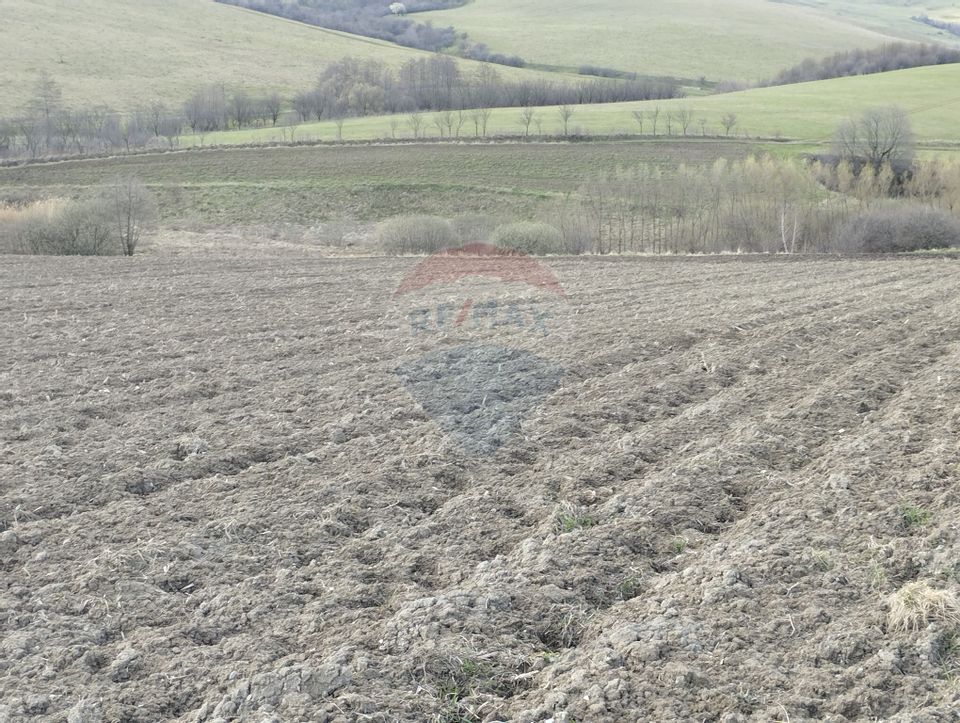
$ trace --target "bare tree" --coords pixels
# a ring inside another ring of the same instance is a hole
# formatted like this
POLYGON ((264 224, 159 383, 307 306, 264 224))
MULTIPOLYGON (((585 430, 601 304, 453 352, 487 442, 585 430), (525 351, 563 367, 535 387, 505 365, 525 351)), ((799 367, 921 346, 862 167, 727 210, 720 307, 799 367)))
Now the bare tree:
POLYGON ((524 136, 525 138, 529 137, 530 126, 533 122, 537 115, 536 109, 532 105, 527 105, 522 108, 520 116, 520 121, 524 128, 524 136))
POLYGON ((838 155, 842 158, 851 161, 869 164, 877 171, 885 164, 889 164, 893 167, 902 167, 912 162, 914 153, 914 139, 909 118, 903 109, 897 106, 889 106, 869 109, 858 118, 846 120, 840 124, 835 136, 835 144, 838 155))
POLYGON ((444 137, 445 121, 443 113, 437 113, 432 116, 432 123, 438 130, 439 135, 442 139, 444 137))
POLYGON ((132 256, 141 238, 143 230, 153 222, 156 214, 156 205, 152 196, 141 180, 131 177, 116 177, 102 192, 103 200, 111 215, 123 255, 132 256))
POLYGON ((737 124, 738 118, 736 113, 728 112, 721 119, 721 124, 724 128, 727 136, 729 136, 734 128, 737 124))
POLYGON ((424 121, 423 114, 418 111, 414 111, 407 116, 407 123, 411 130, 415 139, 420 137, 424 121))
POLYGON ((272 123, 274 127, 277 125, 282 109, 283 105, 280 93, 272 92, 263 99, 263 107, 272 123))
POLYGON ((645 114, 643 110, 636 110, 632 112, 632 115, 639 127, 639 134, 643 136, 643 130, 645 118, 645 114))
POLYGON ((146 107, 145 114, 147 119, 146 123, 152 132, 155 138, 159 138, 162 134, 161 130, 163 122, 168 114, 167 108, 162 101, 155 100, 146 107))
POLYGON ((652 134, 655 138, 657 135, 657 127, 658 121, 660 114, 660 106, 655 106, 650 112, 650 116, 652 127, 652 134))
POLYGON ((676 112, 676 118, 681 127, 683 136, 688 136, 688 129, 694 117, 694 112, 689 106, 681 106, 676 112))
POLYGON ((238 90, 232 94, 229 103, 229 112, 232 120, 236 125, 237 128, 242 128, 248 124, 253 117, 255 108, 254 103, 245 90, 238 90))
POLYGON ((558 107, 558 114, 562 124, 564 137, 569 135, 569 122, 575 112, 573 105, 565 104, 558 107))
POLYGON ((159 127, 159 135, 166 139, 171 149, 178 145, 182 129, 182 121, 180 117, 171 114, 165 116, 161 121, 159 127))
POLYGON ((62 89, 46 72, 42 72, 35 86, 34 94, 27 105, 27 112, 42 123, 42 128, 46 138, 46 144, 48 148, 51 144, 55 118, 61 111, 63 107, 62 89))
POLYGON ((481 130, 482 136, 486 138, 487 134, 488 123, 492 113, 492 109, 489 107, 483 107, 478 110, 478 116, 480 120, 481 130))

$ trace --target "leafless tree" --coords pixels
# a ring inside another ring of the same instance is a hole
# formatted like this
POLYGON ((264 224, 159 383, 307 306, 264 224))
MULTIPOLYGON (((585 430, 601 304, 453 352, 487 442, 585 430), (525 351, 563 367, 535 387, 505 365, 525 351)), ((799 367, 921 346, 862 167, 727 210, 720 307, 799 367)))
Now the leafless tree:
POLYGON ((734 128, 737 124, 738 118, 736 113, 728 112, 721 119, 721 124, 724 128, 727 136, 729 136, 734 128))
POLYGON ((558 114, 562 124, 564 137, 569 135, 569 124, 570 120, 576 111, 573 106, 565 103, 558 108, 558 114))
POLYGON ((424 121, 422 113, 416 111, 411 113, 407 117, 407 123, 411 130, 414 138, 416 139, 420 137, 424 121))
POLYGON ((238 128, 242 128, 249 124, 254 114, 255 107, 254 103, 246 91, 241 89, 232 94, 229 101, 229 111, 232 121, 238 128))
POLYGON ((272 92, 263 98, 263 107, 274 127, 277 125, 283 107, 283 103, 280 94, 275 92, 272 92))
POLYGON ((631 113, 634 119, 638 125, 640 135, 643 135, 643 130, 645 118, 645 114, 643 110, 636 110, 631 113))
POLYGON ((903 166, 912 162, 914 153, 914 139, 909 118, 903 109, 897 106, 889 106, 869 109, 858 118, 846 120, 839 125, 835 138, 835 144, 838 155, 843 159, 870 164, 877 172, 885 163, 894 166, 903 166))
POLYGON ((688 129, 694 117, 694 112, 689 106, 682 106, 677 109, 675 116, 681 128, 683 136, 688 136, 688 129))
POLYGON ((143 230, 155 220, 156 205, 152 196, 142 181, 132 177, 116 177, 102 192, 103 201, 110 212, 123 256, 132 256, 141 238, 143 230))
POLYGON ((529 133, 530 127, 537 115, 537 111, 533 106, 527 105, 522 108, 520 115, 520 121, 524 128, 524 136, 525 138, 529 137, 529 133))

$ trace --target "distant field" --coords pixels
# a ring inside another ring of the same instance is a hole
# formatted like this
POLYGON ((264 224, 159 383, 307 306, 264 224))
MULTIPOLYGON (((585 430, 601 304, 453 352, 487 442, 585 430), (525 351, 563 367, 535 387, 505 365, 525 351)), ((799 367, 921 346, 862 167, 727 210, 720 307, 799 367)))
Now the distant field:
POLYGON ((165 222, 233 225, 277 222, 310 223, 342 216, 371 221, 402 213, 433 213, 452 216, 472 212, 521 217, 580 187, 589 178, 604 171, 641 162, 670 164, 710 162, 720 156, 742 156, 749 152, 749 144, 708 142, 688 143, 649 142, 570 144, 492 144, 450 145, 428 144, 206 150, 55 163, 0 169, 0 201, 6 196, 77 194, 121 172, 141 177, 160 197, 165 222))
MULTIPOLYGON (((688 129, 688 135, 724 134, 720 119, 728 113, 737 113, 738 122, 731 135, 790 139, 809 145, 828 141, 841 119, 873 106, 896 103, 908 111, 918 140, 932 146, 960 143, 960 64, 955 64, 752 90, 728 94, 694 97, 678 100, 578 106, 570 122, 570 129, 591 134, 637 133, 640 129, 633 116, 635 110, 647 112, 643 133, 653 133, 648 113, 658 106, 661 110, 657 130, 658 136, 666 133, 668 112, 690 107, 695 117, 688 129)), ((262 129, 209 134, 202 139, 207 145, 295 140, 335 140, 337 130, 332 122, 300 125, 294 129, 262 129)), ((348 119, 343 128, 343 140, 360 140, 390 137, 390 117, 348 119)), ((487 129, 490 135, 517 135, 523 132, 519 108, 494 110, 487 129)), ((557 134, 562 128, 556 107, 548 107, 538 111, 543 134, 557 134)), ((397 138, 408 138, 412 135, 406 117, 400 116, 397 138)), ((439 133, 428 113, 425 117, 424 128, 427 135, 436 137, 439 133)), ((468 118, 460 132, 463 137, 473 137, 474 127, 468 118)), ((185 137, 182 142, 187 145, 200 144, 198 137, 185 137)), ((537 133, 537 124, 531 124, 531 133, 537 133)), ((674 122, 674 134, 681 133, 674 122)))
MULTIPOLYGON (((106 104, 122 110, 157 98, 179 105, 193 89, 205 83, 222 82, 254 91, 269 89, 288 93, 309 86, 320 66, 345 56, 372 57, 393 65, 428 54, 360 37, 329 31, 205 0, 137 0, 135 5, 124 0, 0 0, 2 35, 0 57, 0 117, 11 115, 29 98, 40 72, 47 71, 63 88, 66 101, 87 106, 106 104)), ((505 74, 536 76, 535 72, 504 69, 505 74)))
POLYGON ((925 11, 918 6, 855 2, 793 3, 758 0, 733 0, 705 3, 700 0, 593 0, 589 2, 534 0, 475 0, 463 7, 424 15, 439 24, 451 24, 499 52, 515 53, 533 62, 565 67, 590 64, 650 74, 662 74, 693 78, 758 80, 811 56, 819 57, 854 47, 871 47, 893 39, 926 39, 939 37, 936 31, 911 21, 910 16, 925 11))
POLYGON ((959 42, 948 34, 914 21, 913 17, 926 15, 932 18, 949 21, 960 18, 960 7, 954 2, 917 2, 913 0, 777 0, 781 2, 814 9, 834 18, 878 32, 916 41, 959 42))

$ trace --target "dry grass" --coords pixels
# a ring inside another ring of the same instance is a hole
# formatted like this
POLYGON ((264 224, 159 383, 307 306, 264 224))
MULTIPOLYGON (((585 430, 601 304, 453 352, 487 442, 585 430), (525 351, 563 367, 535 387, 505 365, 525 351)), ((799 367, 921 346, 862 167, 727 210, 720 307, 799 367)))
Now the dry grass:
POLYGON ((68 203, 64 199, 54 198, 37 201, 24 205, 4 204, 0 205, 0 225, 4 225, 37 219, 50 219, 68 203))
POLYGON ((960 625, 960 600, 953 591, 934 588, 924 581, 908 583, 889 597, 890 610, 888 616, 888 624, 891 629, 897 631, 914 631, 931 622, 941 622, 951 625, 960 625))

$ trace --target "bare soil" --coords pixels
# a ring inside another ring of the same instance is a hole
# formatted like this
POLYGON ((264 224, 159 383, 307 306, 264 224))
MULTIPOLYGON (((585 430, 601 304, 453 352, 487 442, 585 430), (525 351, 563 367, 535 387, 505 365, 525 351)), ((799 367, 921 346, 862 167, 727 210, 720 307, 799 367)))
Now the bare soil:
MULTIPOLYGON (((913 631, 887 626, 888 597, 910 581, 960 591, 960 265, 951 259, 705 260, 548 260, 566 295, 523 299, 550 311, 550 334, 450 329, 413 336, 403 327, 412 303, 431 302, 393 294, 415 260, 270 256, 144 256, 131 259, 4 258, 0 282, 0 721, 662 721, 960 721, 960 633, 935 617, 913 631), (436 373, 476 420, 536 370, 531 358, 549 364, 533 398, 492 419, 499 431, 472 448, 457 441, 474 430, 444 416, 447 397, 418 402, 425 373, 436 373), (442 362, 470 344, 516 347, 514 377, 475 400, 470 373, 443 376, 442 362)), ((456 284, 433 292, 456 296, 456 284)))

